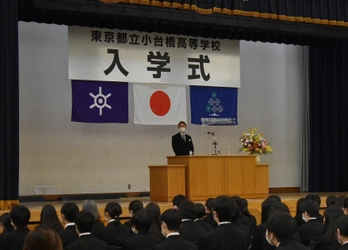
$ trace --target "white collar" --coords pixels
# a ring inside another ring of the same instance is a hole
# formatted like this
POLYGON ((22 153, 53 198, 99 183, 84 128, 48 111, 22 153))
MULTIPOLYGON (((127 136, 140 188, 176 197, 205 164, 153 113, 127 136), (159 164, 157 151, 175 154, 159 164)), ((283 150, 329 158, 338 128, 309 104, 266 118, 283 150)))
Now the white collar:
POLYGON ((71 223, 67 223, 65 226, 65 228, 69 226, 75 226, 75 223, 73 222, 71 223))
POLYGON ((79 234, 79 238, 81 236, 87 235, 91 235, 91 232, 87 232, 79 234))
POLYGON ((224 221, 219 223, 218 224, 218 225, 227 224, 231 224, 231 222, 229 221, 224 221))
POLYGON ((178 235, 179 235, 179 232, 174 232, 169 234, 165 237, 168 238, 169 236, 178 235))

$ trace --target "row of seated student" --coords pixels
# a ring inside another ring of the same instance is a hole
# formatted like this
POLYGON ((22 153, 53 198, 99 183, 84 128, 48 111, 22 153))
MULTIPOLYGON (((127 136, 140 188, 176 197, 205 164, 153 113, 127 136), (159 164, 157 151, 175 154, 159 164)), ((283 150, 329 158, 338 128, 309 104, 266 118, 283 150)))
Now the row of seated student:
POLYGON ((247 250, 292 249, 301 250, 308 249, 319 250, 324 249, 329 250, 348 249, 348 214, 348 197, 328 196, 326 201, 327 205, 323 217, 319 212, 321 200, 319 196, 311 194, 298 200, 297 205, 296 216, 292 218, 288 206, 281 202, 280 196, 272 195, 265 199, 261 206, 261 224, 257 225, 255 217, 249 213, 247 201, 237 196, 230 197, 224 196, 207 199, 206 204, 194 203, 181 194, 173 198, 173 208, 167 210, 161 215, 159 207, 156 203, 150 203, 145 206, 138 200, 131 201, 128 207, 131 220, 121 224, 118 217, 122 214, 122 209, 118 202, 109 202, 104 209, 104 215, 107 225, 102 222, 96 203, 91 200, 83 201, 82 210, 73 202, 67 202, 60 208, 61 220, 59 220, 55 208, 51 205, 45 205, 42 209, 40 216, 40 225, 31 232, 27 227, 30 217, 29 209, 21 205, 16 206, 8 213, 1 215, 0 222, 3 231, 0 235, 0 250, 53 250, 98 249, 102 250, 121 249, 131 250, 194 249, 206 250, 211 249, 234 249, 247 250))

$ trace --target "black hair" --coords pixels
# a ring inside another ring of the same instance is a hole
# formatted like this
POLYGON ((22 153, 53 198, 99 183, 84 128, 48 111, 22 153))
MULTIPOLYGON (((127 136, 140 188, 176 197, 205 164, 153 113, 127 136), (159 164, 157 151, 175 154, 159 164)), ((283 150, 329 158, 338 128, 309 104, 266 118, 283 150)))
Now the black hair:
POLYGON ((342 205, 344 208, 348 208, 348 197, 346 198, 345 198, 342 205))
POLYGON ((307 212, 310 217, 316 217, 318 214, 320 209, 319 205, 316 201, 312 200, 306 200, 301 203, 300 208, 302 213, 307 212))
POLYGON ((139 200, 134 200, 130 202, 128 208, 128 210, 133 212, 134 213, 135 213, 144 208, 143 203, 139 200))
POLYGON ((294 234, 296 230, 295 221, 291 215, 287 213, 280 212, 276 212, 270 216, 266 224, 266 229, 267 229, 269 233, 273 233, 279 242, 281 242, 285 240, 293 239, 294 238, 294 234))
POLYGON ((158 204, 154 203, 155 202, 151 202, 147 204, 145 208, 146 212, 148 213, 151 220, 151 227, 149 231, 154 235, 160 238, 164 237, 163 236, 161 232, 161 212, 159 207, 158 204))
POLYGON ((52 205, 48 204, 42 208, 40 215, 40 226, 44 226, 51 229, 55 230, 58 234, 59 233, 63 231, 63 227, 61 224, 57 214, 56 210, 52 205))
POLYGON ((340 207, 344 206, 344 202, 347 197, 346 195, 340 195, 342 196, 338 196, 336 199, 335 205, 340 206, 340 207))
POLYGON ((119 203, 115 202, 111 202, 107 204, 104 210, 104 212, 108 212, 109 216, 114 219, 117 219, 118 218, 121 213, 122 215, 122 209, 119 203))
POLYGON ((28 208, 22 205, 18 205, 14 207, 13 207, 11 211, 10 212, 10 217, 12 221, 16 228, 23 228, 27 227, 27 225, 30 219, 30 212, 28 208))
POLYGON ((165 221, 166 227, 167 225, 168 230, 173 231, 179 231, 179 230, 181 226, 182 217, 180 212, 176 209, 168 209, 162 214, 161 218, 164 223, 165 221))
POLYGON ((131 220, 132 221, 132 225, 135 226, 136 230, 141 233, 148 233, 151 227, 151 219, 147 211, 144 210, 146 209, 141 209, 143 210, 140 210, 134 214, 131 220))
POLYGON ((206 208, 211 212, 212 212, 213 206, 213 204, 214 198, 208 198, 205 203, 206 208))
POLYGON ((241 203, 239 204, 241 204, 241 208, 239 209, 241 209, 241 213, 246 216, 248 217, 252 216, 251 215, 248 209, 248 201, 245 199, 241 199, 241 203))
POLYGON ((318 203, 318 204, 320 208, 321 203, 321 199, 319 195, 313 194, 309 194, 304 198, 307 200, 312 200, 318 203))
POLYGON ((266 199, 266 200, 273 201, 281 202, 281 198, 277 195, 269 195, 266 199))
POLYGON ((75 204, 77 203, 72 202, 68 202, 64 204, 63 205, 61 208, 61 214, 65 216, 65 219, 69 222, 74 222, 76 214, 79 212, 79 207, 75 204))
POLYGON ((302 212, 300 206, 301 208, 301 204, 305 201, 305 199, 303 196, 301 199, 300 197, 297 201, 296 206, 296 215, 302 215, 302 212))
POLYGON ((267 199, 263 201, 261 205, 261 224, 262 224, 266 223, 270 214, 269 212, 272 204, 276 202, 275 201, 269 200, 267 200, 267 199))
POLYGON ((195 203, 194 205, 194 209, 196 214, 196 218, 199 219, 203 218, 205 214, 205 208, 203 204, 199 203, 195 203))
POLYGON ((327 207, 335 205, 337 197, 333 195, 329 195, 326 199, 326 205, 327 207))
POLYGON ((183 195, 181 194, 177 195, 173 198, 172 202, 173 204, 173 206, 175 206, 179 207, 180 203, 188 199, 183 195))
POLYGON ((239 215, 240 211, 237 205, 236 204, 230 197, 226 196, 218 196, 218 197, 214 199, 213 205, 213 209, 217 214, 218 218, 220 222, 226 221, 235 222, 237 219, 239 215))
POLYGON ((187 125, 186 122, 182 121, 181 120, 178 124, 178 127, 181 123, 185 124, 185 127, 187 125))
POLYGON ((231 198, 236 204, 241 211, 241 198, 238 196, 232 196, 231 198))
POLYGON ((178 208, 184 220, 185 219, 189 219, 194 220, 196 217, 196 212, 194 207, 194 203, 192 201, 186 200, 182 202, 181 202, 178 208))
POLYGON ((280 212, 286 213, 290 214, 290 211, 288 207, 285 203, 279 202, 276 202, 272 203, 272 204, 270 208, 269 213, 271 216, 273 213, 280 212))
POLYGON ((344 215, 340 216, 337 220, 335 225, 336 229, 339 229, 340 230, 340 234, 346 237, 348 237, 348 215, 344 215))
POLYGON ((95 219, 94 215, 91 212, 82 210, 83 211, 78 212, 75 217, 75 224, 77 228, 80 233, 91 232, 94 225, 95 219))
POLYGON ((329 206, 324 212, 325 223, 324 224, 324 232, 323 236, 327 241, 331 241, 335 236, 336 232, 336 229, 335 224, 338 218, 344 214, 341 207, 335 206, 329 206))
POLYGON ((13 227, 11 223, 11 218, 9 213, 5 213, 0 216, 0 221, 2 224, 5 230, 13 230, 13 227))

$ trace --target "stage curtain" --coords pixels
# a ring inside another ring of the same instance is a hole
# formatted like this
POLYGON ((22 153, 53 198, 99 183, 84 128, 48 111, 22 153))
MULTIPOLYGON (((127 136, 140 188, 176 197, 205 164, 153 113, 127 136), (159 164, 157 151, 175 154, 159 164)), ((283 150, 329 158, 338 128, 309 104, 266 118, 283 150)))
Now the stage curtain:
POLYGON ((19 96, 18 63, 18 1, 8 0, 2 0, 0 3, 0 55, 0 210, 8 210, 18 203, 19 158, 19 96))
POLYGON ((348 142, 348 69, 348 43, 345 41, 337 41, 333 47, 310 47, 309 57, 310 113, 310 153, 309 176, 309 191, 314 192, 335 192, 348 190, 348 142))
POLYGON ((99 2, 109 4, 116 4, 120 3, 144 5, 149 6, 171 8, 195 11, 201 14, 219 14, 238 15, 251 17, 272 19, 295 22, 301 22, 315 24, 341 26, 348 27, 348 1, 336 0, 280 0, 252 0, 248 1, 236 0, 99 0, 99 2))

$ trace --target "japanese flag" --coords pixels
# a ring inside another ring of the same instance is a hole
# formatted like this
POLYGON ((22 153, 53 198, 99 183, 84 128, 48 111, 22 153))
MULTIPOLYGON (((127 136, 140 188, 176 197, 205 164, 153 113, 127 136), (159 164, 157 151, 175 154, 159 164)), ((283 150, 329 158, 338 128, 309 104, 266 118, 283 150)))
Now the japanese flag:
POLYGON ((134 124, 159 125, 169 125, 178 124, 179 121, 186 121, 187 116, 186 113, 186 101, 185 86, 162 85, 150 84, 133 84, 134 100, 134 124))

